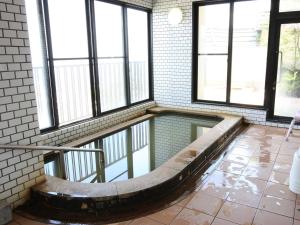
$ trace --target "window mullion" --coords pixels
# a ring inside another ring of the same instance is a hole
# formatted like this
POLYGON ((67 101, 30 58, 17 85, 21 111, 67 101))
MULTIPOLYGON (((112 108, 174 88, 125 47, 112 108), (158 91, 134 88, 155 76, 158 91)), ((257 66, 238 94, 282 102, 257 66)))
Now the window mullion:
POLYGON ((55 79, 55 75, 53 59, 52 45, 51 34, 50 22, 48 4, 48 0, 43 0, 44 20, 45 26, 46 42, 47 48, 48 64, 47 62, 50 81, 51 97, 52 104, 53 124, 53 128, 57 128, 59 125, 59 120, 57 103, 56 86, 55 79))
POLYGON ((96 111, 94 116, 100 116, 101 114, 101 102, 100 93, 99 76, 98 63, 97 44, 96 30, 95 19, 95 13, 94 0, 90 1, 91 0, 86 0, 91 3, 90 4, 90 13, 91 39, 89 40, 91 47, 92 55, 90 55, 91 59, 90 58, 92 65, 91 65, 93 76, 94 77, 90 77, 94 80, 94 83, 92 87, 92 96, 94 96, 93 103, 93 111, 95 108, 95 112, 96 111))
POLYGON ((89 0, 85 0, 86 12, 87 31, 88 43, 89 64, 90 77, 91 91, 92 104, 93 116, 94 118, 97 114, 97 108, 96 103, 97 105, 96 93, 94 68, 93 67, 94 63, 93 62, 93 50, 92 39, 93 41, 92 34, 92 26, 91 9, 90 2, 89 0))
POLYGON ((131 94, 130 85, 129 62, 129 56, 128 31, 128 24, 127 13, 127 9, 126 7, 122 7, 123 28, 123 43, 124 47, 125 73, 125 80, 126 98, 126 104, 127 106, 131 105, 131 94))
POLYGON ((233 24, 234 6, 234 2, 231 2, 230 5, 230 11, 229 24, 229 28, 228 45, 228 53, 227 70, 227 79, 226 96, 226 103, 230 103, 231 87, 231 81, 232 63, 232 54, 233 30, 233 24))

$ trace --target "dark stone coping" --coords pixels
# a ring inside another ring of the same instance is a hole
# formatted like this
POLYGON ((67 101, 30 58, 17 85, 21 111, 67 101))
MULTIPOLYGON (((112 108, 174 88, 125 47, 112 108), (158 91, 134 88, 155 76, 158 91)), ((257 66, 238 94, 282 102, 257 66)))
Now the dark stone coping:
POLYGON ((160 107, 155 107, 148 110, 146 115, 140 117, 118 125, 68 144, 65 146, 78 146, 100 137, 124 128, 152 117, 156 114, 171 113, 180 113, 206 117, 223 119, 205 134, 194 141, 159 167, 147 174, 142 176, 124 181, 113 182, 109 183, 76 183, 50 176, 46 176, 46 181, 32 188, 32 201, 41 202, 48 207, 75 212, 80 212, 85 211, 91 213, 99 214, 102 210, 114 207, 121 207, 129 203, 143 201, 149 198, 157 198, 170 192, 178 186, 194 172, 205 163, 218 147, 230 139, 230 137, 242 124, 243 118, 239 116, 235 116, 217 113, 207 113, 195 110, 190 110, 160 107))

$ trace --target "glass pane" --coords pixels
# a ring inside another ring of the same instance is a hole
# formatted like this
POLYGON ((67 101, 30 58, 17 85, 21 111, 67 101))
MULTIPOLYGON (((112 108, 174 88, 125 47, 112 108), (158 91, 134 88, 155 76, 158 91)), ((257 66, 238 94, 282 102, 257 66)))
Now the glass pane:
POLYGON ((198 99, 204 100, 219 101, 226 101, 226 93, 227 71, 227 55, 210 55, 208 56, 199 56, 198 59, 198 99))
POLYGON ((280 0, 280 12, 296 11, 300 11, 300 1, 298 0, 280 0))
POLYGON ((66 124, 87 118, 92 117, 91 89, 90 83, 89 64, 88 60, 71 60, 67 61, 54 61, 55 77, 56 88, 57 100, 59 119, 60 125, 66 124))
POLYGON ((53 53, 53 58, 65 58, 86 57, 88 56, 87 33, 86 23, 85 4, 85 0, 48 0, 50 22, 53 53))
POLYGON ((101 104, 101 110, 102 112, 118 108, 126 105, 125 85, 124 64, 124 58, 118 59, 104 59, 98 60, 99 74, 99 80, 101 104))
POLYGON ((234 6, 234 17, 233 40, 232 65, 231 88, 231 103, 236 103, 254 105, 264 105, 264 99, 265 79, 266 71, 267 51, 268 43, 269 19, 271 0, 256 0, 258 1, 236 2, 234 6))
POLYGON ((95 17, 96 25, 97 47, 97 51, 98 57, 112 57, 119 56, 119 57, 124 55, 123 51, 123 35, 122 12, 122 7, 120 6, 102 2, 98 1, 95 1, 95 17))
POLYGON ((50 90, 50 85, 47 70, 46 55, 45 44, 44 46, 43 36, 40 24, 40 15, 38 14, 37 1, 33 0, 26 0, 26 9, 30 44, 33 73, 35 92, 37 104, 39 125, 40 129, 48 128, 53 126, 53 120, 52 115, 51 102, 49 90, 50 90))
POLYGON ((300 23, 293 24, 285 24, 281 25, 281 34, 280 41, 278 67, 277 80, 274 115, 293 117, 299 109, 300 103, 300 53, 299 49, 300 37, 300 23))
POLYGON ((199 7, 199 20, 198 25, 199 23, 198 46, 198 53, 227 53, 228 51, 229 15, 230 4, 217 4, 215 5, 211 5, 203 6, 199 7))
POLYGON ((146 12, 130 9, 128 9, 128 25, 129 47, 129 55, 130 77, 131 99, 132 103, 147 99, 149 98, 149 82, 148 59, 148 35, 147 14, 146 12))

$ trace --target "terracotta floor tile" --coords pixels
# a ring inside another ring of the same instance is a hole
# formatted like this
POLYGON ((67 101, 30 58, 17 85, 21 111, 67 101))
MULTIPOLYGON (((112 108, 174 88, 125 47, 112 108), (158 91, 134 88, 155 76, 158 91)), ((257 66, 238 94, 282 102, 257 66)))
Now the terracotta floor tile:
POLYGON ((277 159, 276 157, 276 162, 283 163, 285 163, 292 164, 293 160, 293 155, 284 155, 278 154, 277 159))
POLYGON ((199 191, 191 200, 186 206, 186 208, 197 210, 206 214, 213 215, 211 216, 216 216, 216 215, 220 209, 223 204, 224 200, 219 198, 208 195, 205 192, 199 191))
POLYGON ((146 217, 141 217, 143 218, 135 219, 132 223, 131 221, 130 225, 162 225, 162 223, 160 223, 151 219, 150 219, 146 217))
POLYGON ((165 224, 170 224, 172 221, 178 214, 182 209, 183 208, 176 205, 173 206, 168 208, 160 211, 156 213, 152 214, 148 216, 147 217, 151 219, 159 222, 165 224))
POLYGON ((257 208, 258 206, 264 190, 268 182, 254 178, 241 176, 234 186, 231 190, 227 200, 238 203, 257 208))
POLYGON ((238 224, 249 225, 251 224, 255 215, 256 209, 246 206, 230 202, 225 202, 218 214, 217 217, 218 218, 230 221, 238 224))
POLYGON ((288 217, 276 214, 261 210, 258 210, 256 215, 254 219, 253 225, 293 225, 293 219, 288 217))
POLYGON ((300 142, 300 137, 299 133, 297 134, 296 135, 294 131, 293 130, 293 134, 290 135, 288 139, 288 142, 291 143, 295 143, 299 144, 300 142))
POLYGON ((216 217, 211 225, 238 225, 236 223, 232 223, 232 222, 217 218, 216 217))
POLYGON ((212 223, 213 219, 213 217, 200 212, 195 210, 185 209, 183 209, 177 216, 171 224, 174 225, 208 225, 212 223))
POLYGON ((268 182, 259 179, 250 177, 242 176, 241 176, 236 183, 235 182, 234 188, 237 189, 249 190, 254 193, 263 193, 266 187, 267 183, 268 182))
POLYGON ((177 205, 183 207, 195 196, 196 192, 193 192, 190 194, 182 200, 181 201, 177 203, 177 205))
POLYGON ((283 173, 290 173, 291 168, 291 164, 289 163, 283 163, 275 162, 273 170, 276 171, 283 173))
POLYGON ((272 167, 263 167, 251 166, 247 166, 242 175, 245 176, 252 177, 264 180, 268 180, 272 172, 272 167))
POLYGON ((290 188, 286 185, 283 185, 270 182, 267 185, 266 189, 264 193, 266 194, 264 195, 268 195, 281 198, 290 200, 295 201, 296 199, 296 194, 295 194, 288 189, 290 188))
POLYGON ((294 224, 292 225, 300 225, 300 220, 294 220, 294 224))
POLYGON ((289 174, 287 173, 281 173, 276 171, 272 171, 271 175, 269 179, 269 181, 274 182, 272 183, 277 183, 285 185, 289 185, 289 174))
POLYGON ((260 193, 253 193, 249 191, 241 190, 243 189, 238 190, 232 189, 227 198, 227 200, 233 202, 249 206, 255 208, 257 208, 259 204, 262 194, 260 193))
MULTIPOLYGON (((260 146, 259 151, 262 152, 275 154, 279 154, 277 153, 280 151, 280 147, 281 145, 277 143, 270 144, 268 143, 261 143, 260 146)), ((255 151, 258 152, 258 150, 255 151)))
POLYGON ((251 162, 262 163, 266 163, 275 162, 277 155, 277 154, 272 153, 264 151, 262 152, 258 152, 256 151, 250 159, 250 164, 251 162))
POLYGON ((276 197, 270 196, 263 196, 260 203, 259 208, 264 210, 267 211, 279 214, 284 216, 293 217, 294 215, 295 205, 295 201, 292 201, 276 197))
POLYGON ((233 148, 232 149, 231 154, 239 155, 243 156, 250 157, 253 155, 254 151, 255 150, 251 148, 247 148, 239 147, 238 146, 233 148))
POLYGON ((122 222, 110 224, 108 225, 128 225, 133 221, 124 221, 122 222))
POLYGON ((42 223, 40 222, 31 220, 17 214, 14 214, 13 217, 13 221, 20 224, 21 225, 46 225, 46 223, 42 223))
POLYGON ((230 190, 238 179, 238 176, 221 171, 215 171, 207 180, 201 188, 201 190, 208 194, 222 199, 226 199, 228 195, 230 190))
POLYGON ((229 173, 240 175, 243 171, 245 167, 245 165, 237 163, 230 162, 226 161, 225 161, 219 166, 218 170, 219 170, 229 173))
POLYGON ((294 155, 294 154, 298 149, 299 147, 299 143, 293 143, 287 142, 283 142, 280 148, 279 154, 284 155, 294 155))
POLYGON ((296 204, 294 217, 295 219, 300 220, 300 200, 298 199, 297 198, 296 204))
POLYGON ((234 163, 244 164, 244 165, 248 164, 249 160, 249 157, 238 155, 233 154, 229 154, 224 160, 225 161, 233 162, 234 163))

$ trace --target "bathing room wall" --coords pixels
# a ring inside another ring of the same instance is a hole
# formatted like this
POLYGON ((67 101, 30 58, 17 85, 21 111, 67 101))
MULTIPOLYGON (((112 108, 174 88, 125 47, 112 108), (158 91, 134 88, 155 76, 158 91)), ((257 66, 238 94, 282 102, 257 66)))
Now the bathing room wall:
POLYGON ((221 112, 244 116, 247 121, 251 123, 257 124, 277 126, 289 126, 287 125, 266 122, 266 111, 231 107, 217 106, 201 104, 191 104, 191 94, 192 88, 191 84, 192 74, 191 67, 192 69, 192 0, 153 0, 153 54, 154 76, 154 94, 155 100, 158 105, 174 106, 178 107, 199 109, 204 111, 213 112, 221 112), (181 8, 183 12, 183 20, 179 25, 171 26, 167 20, 169 9, 176 6, 181 8))
MULTIPOLYGON (((0 0, 0 145, 12 144, 23 145, 35 145, 39 139, 39 133, 37 118, 37 112, 31 68, 30 50, 29 46, 25 10, 23 0, 0 0)), ((10 203, 14 203, 15 206, 21 204, 28 196, 30 187, 44 179, 43 160, 41 152, 34 152, 21 150, 17 151, 12 151, 8 149, 0 149, 0 200, 6 200, 10 203)))

